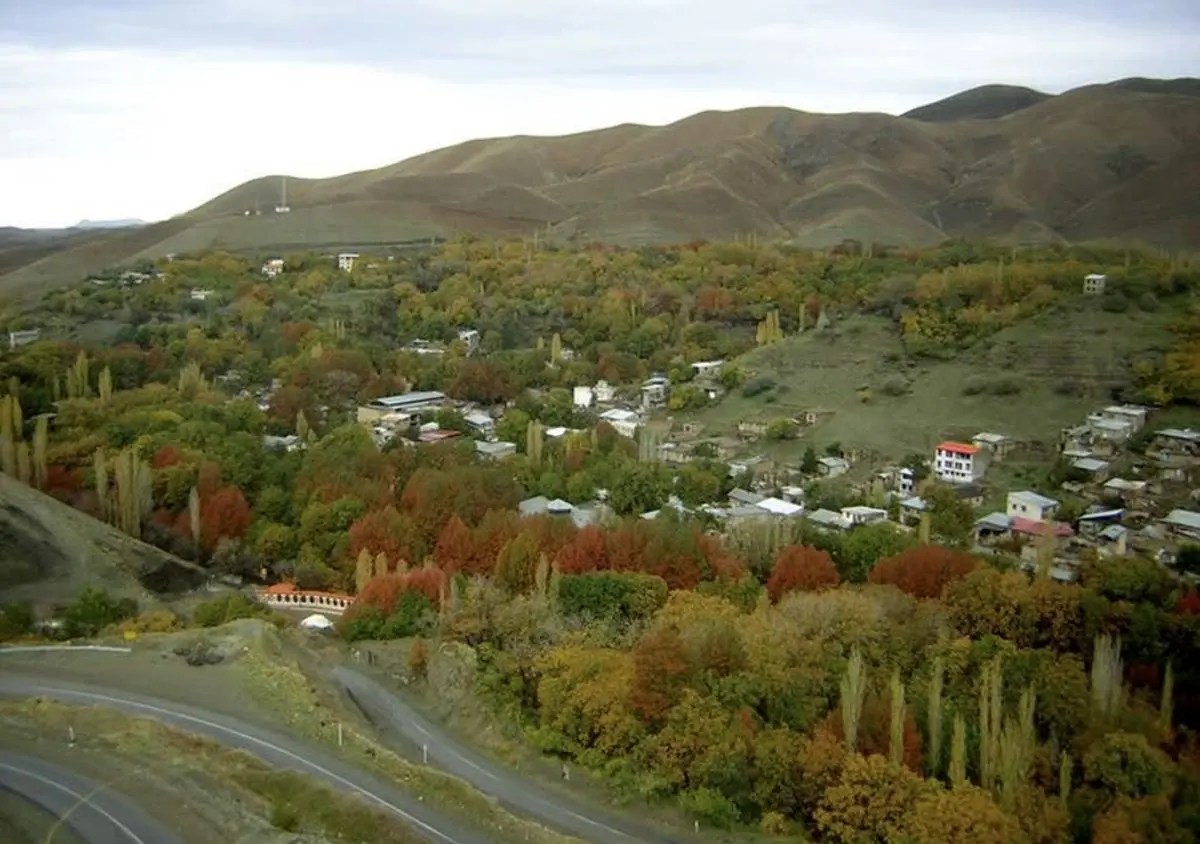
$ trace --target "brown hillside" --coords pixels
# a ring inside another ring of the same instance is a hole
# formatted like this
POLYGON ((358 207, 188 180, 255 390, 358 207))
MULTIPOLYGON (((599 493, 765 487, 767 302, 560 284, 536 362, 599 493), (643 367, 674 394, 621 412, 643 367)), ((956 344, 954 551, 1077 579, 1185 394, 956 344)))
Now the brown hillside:
MULTIPOLYGON (((725 238, 750 232, 812 246, 828 246, 850 237, 881 244, 926 245, 954 236, 1023 240, 1139 239, 1178 249, 1200 245, 1200 166, 1200 100, 1177 81, 1159 86, 1143 82, 1089 86, 986 118, 973 105, 965 119, 922 120, 878 114, 816 115, 777 107, 701 113, 664 127, 625 125, 562 137, 515 137, 467 142, 374 170, 320 180, 288 179, 289 215, 244 216, 248 208, 272 209, 279 194, 279 177, 265 177, 239 186, 175 220, 94 240, 0 278, 0 291, 75 281, 89 263, 214 247, 263 251, 287 248, 380 245, 469 231, 489 236, 542 231, 554 236, 632 244, 725 238)), ((979 91, 956 102, 974 103, 979 91)))

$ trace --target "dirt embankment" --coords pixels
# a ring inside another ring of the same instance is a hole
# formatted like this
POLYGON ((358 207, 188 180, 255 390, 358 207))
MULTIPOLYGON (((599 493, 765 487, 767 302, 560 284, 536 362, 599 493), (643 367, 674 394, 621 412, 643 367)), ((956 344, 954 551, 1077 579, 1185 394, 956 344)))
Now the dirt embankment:
POLYGON ((133 597, 146 606, 156 604, 159 596, 186 591, 200 586, 207 577, 203 569, 126 535, 0 473, 0 602, 27 600, 41 607, 71 600, 86 586, 101 587, 121 597, 133 597))

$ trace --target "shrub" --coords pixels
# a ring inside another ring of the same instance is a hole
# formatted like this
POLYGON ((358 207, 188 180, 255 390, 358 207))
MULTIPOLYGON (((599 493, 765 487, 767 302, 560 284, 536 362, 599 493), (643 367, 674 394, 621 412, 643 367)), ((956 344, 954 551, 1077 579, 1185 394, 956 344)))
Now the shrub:
POLYGON ((969 377, 963 382, 962 393, 969 396, 979 395, 987 391, 988 387, 987 381, 982 376, 974 375, 969 377))
POLYGON ((31 606, 27 601, 18 603, 11 603, 0 606, 0 641, 9 641, 31 634, 35 627, 35 617, 31 606))
POLYGON ((1112 313, 1123 313, 1128 311, 1130 306, 1130 302, 1124 294, 1117 292, 1113 292, 1103 296, 1101 300, 1101 307, 1106 311, 1112 313))
POLYGON ((94 588, 87 588, 62 613, 63 633, 67 638, 85 638, 94 636, 101 630, 138 614, 137 602, 130 598, 116 599, 105 590, 94 588))
POLYGON ((837 571, 830 557, 826 552, 808 546, 794 545, 783 549, 777 556, 771 574, 766 586, 771 602, 777 602, 786 594, 793 591, 820 591, 837 585, 839 579, 837 571))
POLYGON ((558 602, 564 614, 589 616, 596 618, 612 618, 631 621, 650 617, 667 602, 668 589, 666 582, 658 576, 629 572, 594 572, 585 574, 561 576, 558 581, 558 602))
POLYGON ((134 618, 128 619, 120 623, 117 627, 118 631, 124 633, 165 633, 179 629, 182 625, 179 618, 172 612, 165 610, 155 610, 142 613, 134 618))
POLYGON ((1150 292, 1146 292, 1139 297, 1138 301, 1138 305, 1141 310, 1149 312, 1157 311, 1159 307, 1159 301, 1155 295, 1150 292))
POLYGON ((905 395, 910 391, 910 385, 908 381, 901 377, 892 377, 885 380, 880 388, 883 393, 888 396, 897 397, 905 395))
POLYGON ((743 384, 742 393, 744 397, 750 398, 768 392, 776 387, 776 380, 768 376, 759 376, 743 384))
POLYGON ((269 608, 240 593, 233 593, 200 603, 192 612, 192 622, 201 627, 216 627, 238 619, 251 618, 267 618, 273 615, 269 608))
POLYGON ((1023 389, 1021 381, 1013 377, 1006 376, 995 379, 990 386, 990 391, 993 395, 1000 396, 1011 396, 1019 394, 1023 389))
POLYGON ((721 829, 730 829, 740 821, 740 812, 734 803, 718 791, 704 786, 684 793, 680 798, 682 808, 704 820, 709 824, 721 829))

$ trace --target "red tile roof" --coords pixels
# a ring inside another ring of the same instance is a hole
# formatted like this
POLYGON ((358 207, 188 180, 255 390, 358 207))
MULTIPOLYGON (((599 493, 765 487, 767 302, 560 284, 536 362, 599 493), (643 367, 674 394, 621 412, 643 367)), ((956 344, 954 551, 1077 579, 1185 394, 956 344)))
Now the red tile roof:
POLYGON ((938 450, 964 454, 973 455, 979 451, 978 447, 967 444, 949 441, 945 441, 938 445, 938 450))

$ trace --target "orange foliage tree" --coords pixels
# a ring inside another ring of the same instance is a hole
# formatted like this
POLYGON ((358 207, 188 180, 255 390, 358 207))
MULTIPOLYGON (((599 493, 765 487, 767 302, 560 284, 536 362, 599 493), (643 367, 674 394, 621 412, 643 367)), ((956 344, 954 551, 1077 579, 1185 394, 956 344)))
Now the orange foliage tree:
POLYGON ((381 553, 394 564, 398 561, 417 562, 423 557, 423 547, 410 520, 391 506, 366 513, 351 525, 348 532, 349 540, 348 554, 354 560, 364 549, 373 557, 381 553))
POLYGON ((605 537, 601 530, 593 525, 587 525, 576 533, 571 542, 562 548, 556 557, 556 561, 561 574, 579 574, 607 569, 608 565, 608 558, 605 537))
POLYGON ((646 632, 632 650, 634 666, 634 679, 631 697, 631 704, 635 712, 645 721, 652 724, 660 722, 679 699, 685 685, 689 667, 682 640, 678 632, 672 627, 660 627, 646 632))
POLYGON ((831 558, 826 552, 809 546, 793 545, 781 550, 775 560, 771 575, 766 584, 767 591, 772 602, 777 602, 786 594, 793 591, 817 591, 836 586, 839 580, 837 570, 831 558))
POLYGON ((235 486, 224 486, 207 495, 202 495, 200 502, 201 518, 201 538, 205 548, 214 549, 221 538, 238 539, 244 537, 253 519, 253 515, 241 490, 235 486))
POLYGON ((474 555, 474 543, 471 531, 458 516, 454 515, 449 519, 439 535, 434 551, 434 558, 439 568, 446 573, 451 574, 469 567, 474 555))
POLYGON ((868 582, 875 584, 890 584, 917 598, 938 598, 947 584, 964 577, 979 568, 979 562, 972 555, 938 546, 921 546, 904 551, 897 555, 879 560, 868 575, 868 582))
POLYGON ((439 569, 420 569, 403 573, 397 572, 372 578, 365 586, 356 599, 355 607, 377 607, 384 616, 394 613, 401 597, 408 591, 424 595, 435 608, 439 606, 445 585, 445 576, 439 569))

